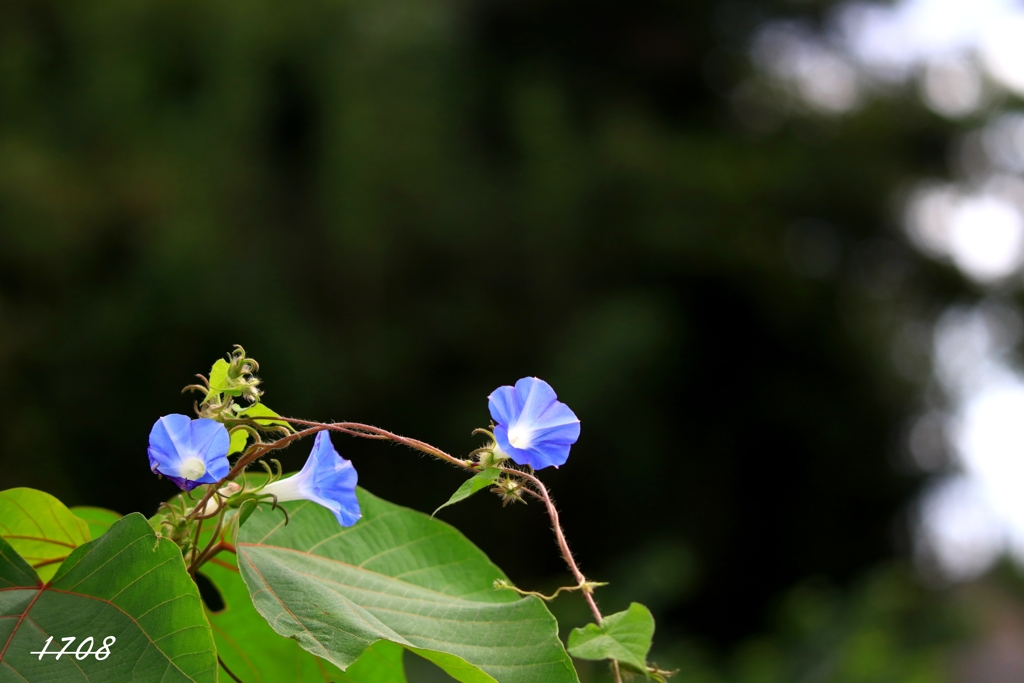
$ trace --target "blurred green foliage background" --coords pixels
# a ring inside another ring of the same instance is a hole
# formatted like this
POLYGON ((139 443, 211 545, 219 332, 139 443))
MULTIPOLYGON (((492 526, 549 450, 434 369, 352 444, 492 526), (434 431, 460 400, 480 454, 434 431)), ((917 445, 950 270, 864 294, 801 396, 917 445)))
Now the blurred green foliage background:
MULTIPOLYGON (((148 431, 159 414, 190 411, 192 399, 177 392, 237 342, 261 362, 267 405, 290 416, 368 421, 463 454, 478 446, 469 431, 487 425, 486 394, 527 374, 546 378, 582 419, 582 437, 565 468, 547 472, 574 548, 591 577, 612 582, 598 597, 612 611, 635 599, 650 604, 659 621, 654 658, 685 681, 815 681, 920 683, 951 680, 955 655, 978 632, 961 595, 923 588, 908 568, 905 514, 922 477, 901 463, 899 430, 916 403, 918 386, 892 362, 892 340, 904 320, 971 292, 955 273, 919 258, 899 236, 889 199, 905 179, 940 167, 951 126, 904 99, 873 105, 846 120, 793 119, 771 135, 750 131, 735 116, 721 86, 748 70, 741 47, 756 18, 777 11, 817 13, 819 6, 642 0, 638 2, 378 0, 71 2, 5 0, 0 12, 0 485, 44 488, 67 502, 149 512, 175 489, 148 473, 145 450, 148 431)), ((502 509, 495 498, 482 496, 443 512, 525 587, 547 589, 567 580, 537 506, 502 509)), ((379 443, 335 442, 373 492, 417 509, 431 511, 461 482, 458 472, 379 443)), ((587 619, 572 596, 555 605, 565 632, 587 619)), ((296 469, 307 454, 302 446, 286 453, 285 466, 296 469)), ((583 668, 581 676, 601 680, 601 667, 583 668)))

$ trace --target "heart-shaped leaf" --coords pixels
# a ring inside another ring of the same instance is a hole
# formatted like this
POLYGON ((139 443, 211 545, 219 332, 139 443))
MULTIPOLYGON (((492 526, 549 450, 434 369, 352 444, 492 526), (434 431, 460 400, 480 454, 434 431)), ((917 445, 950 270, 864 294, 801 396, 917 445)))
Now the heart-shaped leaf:
POLYGON ((35 570, 43 581, 49 580, 56 572, 58 567, 74 549, 90 540, 90 533, 87 523, 73 514, 62 502, 48 493, 28 488, 16 488, 0 492, 0 534, 35 570))
MULTIPOLYGON (((219 656, 230 671, 246 683, 323 683, 328 680, 337 683, 406 683, 401 647, 387 642, 380 642, 366 651, 362 657, 345 672, 302 649, 295 640, 282 637, 275 633, 255 608, 238 570, 233 537, 239 523, 257 507, 253 501, 246 501, 238 510, 228 509, 220 537, 224 549, 201 567, 199 573, 210 582, 220 598, 216 611, 206 606, 206 613, 212 627, 219 656)), ((207 521, 199 537, 199 548, 206 548, 212 538, 215 525, 207 521)), ((247 475, 250 486, 266 482, 266 475, 258 472, 247 475)), ((222 667, 219 676, 220 683, 229 683, 233 680, 222 667)), ((181 507, 183 494, 178 494, 167 502, 176 507, 181 507)))
MULTIPOLYGON (((234 674, 247 683, 323 683, 328 680, 337 683, 406 683, 401 647, 385 641, 379 642, 366 651, 346 672, 342 672, 332 664, 303 650, 296 640, 280 637, 266 622, 255 609, 246 587, 238 571, 234 554, 224 550, 199 570, 213 583, 223 602, 223 608, 215 612, 207 610, 219 655, 234 674)), ((230 677, 221 670, 220 683, 230 683, 230 677)))
POLYGON ((107 509, 88 506, 76 506, 69 509, 73 514, 87 523, 92 541, 96 539, 108 530, 110 526, 123 516, 118 513, 107 509))
POLYGON ((291 522, 285 527, 283 516, 263 504, 240 529, 237 546, 239 568, 257 610, 279 634, 296 639, 305 649, 345 669, 369 647, 380 640, 396 643, 430 660, 463 683, 578 683, 577 675, 557 635, 557 623, 540 599, 494 590, 493 582, 506 576, 458 531, 437 519, 391 504, 359 489, 363 518, 353 527, 341 528, 329 510, 305 501, 285 503, 291 522))
POLYGON ((633 602, 626 611, 606 616, 601 625, 589 624, 584 627, 573 629, 568 640, 568 649, 570 654, 581 659, 593 660, 614 659, 627 664, 633 668, 647 675, 646 657, 651 647, 655 624, 652 614, 646 606, 633 602))
POLYGON ((187 573, 179 548, 172 542, 157 537, 143 516, 135 512, 116 522, 97 540, 84 544, 71 553, 49 584, 42 584, 28 565, 3 539, 0 543, 0 678, 34 683, 102 681, 144 683, 215 683, 217 662, 212 634, 195 585, 187 573), (54 655, 65 645, 60 639, 72 637, 79 641, 70 645, 70 653, 59 658, 54 655), (110 635, 109 655, 101 659, 96 653, 110 635), (39 655, 52 635, 47 655, 39 655), (80 651, 90 637, 95 639, 80 651))

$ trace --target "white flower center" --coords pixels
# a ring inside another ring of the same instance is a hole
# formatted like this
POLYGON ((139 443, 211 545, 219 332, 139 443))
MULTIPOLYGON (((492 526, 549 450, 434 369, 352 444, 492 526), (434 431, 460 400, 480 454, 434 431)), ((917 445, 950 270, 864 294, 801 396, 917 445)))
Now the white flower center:
POLYGON ((194 457, 190 457, 183 461, 180 471, 182 477, 193 482, 203 476, 206 472, 206 468, 204 463, 200 458, 194 457))
POLYGON ((532 441, 533 433, 529 428, 517 426, 511 427, 508 431, 508 439, 511 446, 520 449, 525 449, 529 447, 532 441))

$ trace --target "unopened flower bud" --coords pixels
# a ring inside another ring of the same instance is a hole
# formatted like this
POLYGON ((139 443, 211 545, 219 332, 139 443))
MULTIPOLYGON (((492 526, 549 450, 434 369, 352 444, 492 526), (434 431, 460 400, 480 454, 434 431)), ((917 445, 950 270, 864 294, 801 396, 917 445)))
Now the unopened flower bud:
POLYGON ((251 403, 257 402, 263 391, 257 388, 262 381, 252 374, 259 370, 259 365, 254 359, 247 357, 244 347, 236 346, 229 356, 227 375, 228 388, 240 391, 240 395, 251 403))
POLYGON ((495 446, 493 449, 481 449, 477 454, 477 462, 481 469, 485 469, 499 466, 503 462, 507 460, 508 456, 503 453, 495 446))

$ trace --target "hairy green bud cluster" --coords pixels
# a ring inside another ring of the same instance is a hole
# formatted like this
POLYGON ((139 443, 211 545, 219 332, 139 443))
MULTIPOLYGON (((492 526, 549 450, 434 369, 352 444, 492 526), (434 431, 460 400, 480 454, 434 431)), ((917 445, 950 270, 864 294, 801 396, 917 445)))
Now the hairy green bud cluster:
POLYGON ((262 392, 258 387, 262 381, 253 374, 259 370, 259 365, 254 359, 247 356, 245 350, 237 344, 230 354, 226 374, 225 394, 235 395, 235 392, 250 403, 258 402, 262 392))
POLYGON ((261 381, 255 374, 259 369, 258 362, 247 355, 243 347, 236 345, 228 355, 227 360, 221 359, 212 366, 209 377, 198 375, 202 383, 186 386, 185 391, 197 391, 204 394, 204 399, 196 404, 196 412, 200 418, 208 418, 223 422, 228 419, 237 418, 246 408, 235 402, 235 398, 241 398, 252 404, 258 403, 263 392, 260 387, 261 381))
POLYGON ((481 434, 487 437, 490 443, 473 451, 471 455, 479 469, 483 470, 494 467, 498 467, 509 460, 509 456, 503 452, 499 447, 493 433, 490 429, 481 429, 473 430, 473 434, 481 434))
POLYGON ((495 486, 489 490, 493 493, 497 494, 501 501, 503 507, 510 503, 523 502, 524 485, 522 481, 512 477, 506 476, 495 482, 495 486))

